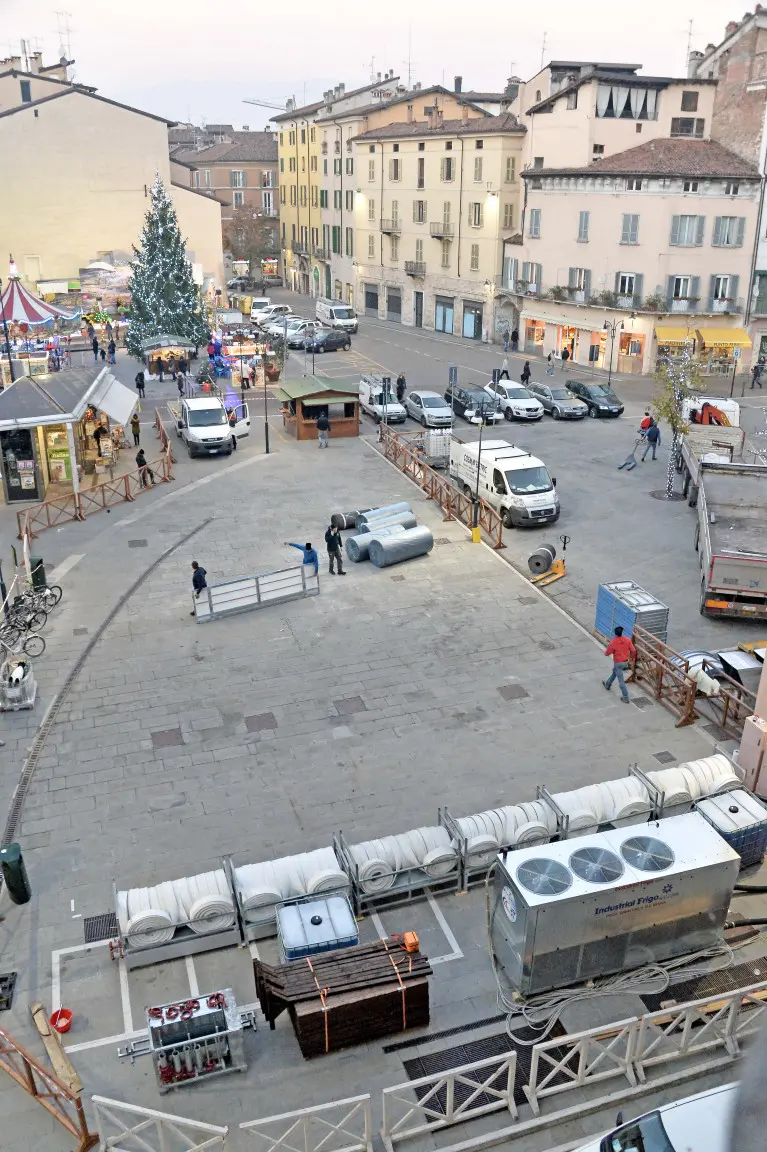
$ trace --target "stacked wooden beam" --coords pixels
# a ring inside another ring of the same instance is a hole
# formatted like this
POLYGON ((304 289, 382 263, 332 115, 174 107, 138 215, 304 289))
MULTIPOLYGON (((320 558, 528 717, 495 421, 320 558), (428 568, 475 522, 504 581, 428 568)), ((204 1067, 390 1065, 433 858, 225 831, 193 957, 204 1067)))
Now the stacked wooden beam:
POLYGON ((388 939, 273 966, 254 960, 254 970, 257 996, 262 1010, 272 1029, 281 1012, 288 1010, 303 1056, 309 1057, 429 1024, 429 994, 428 977, 432 971, 427 957, 419 952, 407 953, 399 940, 388 939))

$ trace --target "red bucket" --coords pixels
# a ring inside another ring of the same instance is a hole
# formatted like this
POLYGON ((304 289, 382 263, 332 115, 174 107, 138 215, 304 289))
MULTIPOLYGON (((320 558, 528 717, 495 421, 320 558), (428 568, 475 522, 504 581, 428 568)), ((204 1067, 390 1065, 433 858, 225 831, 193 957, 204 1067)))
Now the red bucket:
POLYGON ((61 1034, 68 1032, 70 1029, 73 1017, 73 1012, 65 1008, 60 1008, 50 1016, 49 1023, 55 1030, 61 1034))

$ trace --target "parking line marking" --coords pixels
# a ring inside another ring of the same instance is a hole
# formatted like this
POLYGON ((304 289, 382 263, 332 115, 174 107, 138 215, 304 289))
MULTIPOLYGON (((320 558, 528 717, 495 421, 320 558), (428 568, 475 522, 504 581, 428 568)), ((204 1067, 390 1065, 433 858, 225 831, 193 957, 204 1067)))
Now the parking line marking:
POLYGON ((64 559, 61 563, 57 565, 49 575, 49 579, 54 583, 63 578, 69 572, 84 558, 84 554, 72 554, 64 559))
POLYGON ((451 959, 462 959, 464 955, 443 913, 439 907, 434 897, 431 893, 427 893, 427 900, 438 923, 439 924, 452 951, 449 956, 438 958, 441 962, 451 959))
POLYGON ((192 956, 185 957, 185 963, 190 989, 190 994, 193 999, 199 998, 199 986, 192 956))
POLYGON ((388 934, 378 913, 373 910, 370 914, 372 920, 380 939, 386 939, 388 934))
POLYGON ((134 1029, 132 1017, 128 979, 128 973, 124 958, 120 957, 118 963, 124 1030, 127 1033, 132 1033, 134 1029))

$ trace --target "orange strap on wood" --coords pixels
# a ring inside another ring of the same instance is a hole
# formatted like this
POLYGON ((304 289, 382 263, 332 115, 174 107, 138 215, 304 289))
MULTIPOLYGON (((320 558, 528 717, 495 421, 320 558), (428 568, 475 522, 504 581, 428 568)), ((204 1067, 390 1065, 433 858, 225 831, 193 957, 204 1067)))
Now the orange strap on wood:
MULTIPOLYGON (((406 989, 401 977, 398 965, 390 952, 385 940, 384 946, 393 968, 397 976, 401 992, 403 1031, 407 1029, 406 993, 406 989)), ((409 966, 412 970, 412 958, 409 956, 409 966)))
POLYGON ((328 1014, 329 1010, 326 1001, 326 997, 330 991, 329 986, 321 987, 318 981, 309 956, 305 960, 311 972, 318 991, 324 1016, 325 1052, 329 1054, 329 1023, 328 1014))

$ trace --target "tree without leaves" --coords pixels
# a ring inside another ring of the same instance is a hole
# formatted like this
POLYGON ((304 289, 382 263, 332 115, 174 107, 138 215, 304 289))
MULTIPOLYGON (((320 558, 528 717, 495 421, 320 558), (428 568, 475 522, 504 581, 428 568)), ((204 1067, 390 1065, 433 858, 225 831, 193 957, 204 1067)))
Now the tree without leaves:
POLYGON ((681 447, 681 442, 689 427, 683 413, 685 400, 705 391, 705 384, 701 376, 699 366, 693 358, 692 336, 683 347, 680 363, 666 362, 656 371, 655 376, 658 386, 658 393, 652 404, 652 409, 656 419, 665 421, 671 429, 672 441, 668 462, 666 482, 666 498, 671 500, 673 493, 674 476, 681 447))
POLYGON ((202 304, 200 291, 193 279, 191 266, 185 255, 185 243, 180 233, 175 209, 158 174, 151 187, 151 206, 145 217, 140 248, 135 247, 130 285, 131 301, 127 346, 130 353, 138 358, 142 355, 141 342, 161 334, 167 334, 186 339, 197 347, 207 340, 209 327, 202 304))
POLYGON ((224 249, 236 260, 244 259, 250 261, 250 275, 255 278, 260 269, 260 260, 279 255, 278 224, 275 218, 256 214, 252 208, 244 206, 233 210, 233 218, 225 223, 223 231, 224 249))

